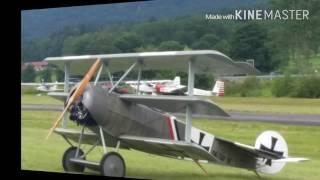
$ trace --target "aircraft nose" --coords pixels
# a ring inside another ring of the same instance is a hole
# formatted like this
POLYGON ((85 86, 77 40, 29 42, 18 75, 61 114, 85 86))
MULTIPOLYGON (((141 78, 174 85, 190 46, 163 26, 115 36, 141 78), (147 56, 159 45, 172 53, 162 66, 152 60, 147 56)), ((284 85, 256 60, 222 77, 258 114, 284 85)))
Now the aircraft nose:
POLYGON ((80 96, 78 101, 74 102, 74 103, 70 108, 70 120, 75 121, 79 126, 79 124, 81 125, 92 126, 97 125, 96 121, 94 120, 89 111, 86 107, 83 102, 84 100, 88 102, 89 101, 93 98, 90 97, 90 93, 86 92, 88 91, 88 86, 82 95, 83 96, 80 96))

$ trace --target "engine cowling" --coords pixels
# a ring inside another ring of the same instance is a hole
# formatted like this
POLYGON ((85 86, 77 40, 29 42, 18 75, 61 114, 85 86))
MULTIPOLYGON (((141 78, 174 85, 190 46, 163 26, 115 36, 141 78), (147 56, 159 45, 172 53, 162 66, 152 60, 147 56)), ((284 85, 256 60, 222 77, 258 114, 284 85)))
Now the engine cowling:
MULTIPOLYGON (((97 125, 96 121, 94 120, 90 114, 90 113, 87 108, 83 105, 82 100, 83 96, 80 96, 78 100, 76 101, 70 106, 69 111, 70 114, 69 119, 75 122, 79 125, 93 126, 97 125)), ((74 92, 76 88, 77 87, 73 87, 73 89, 71 90, 69 95, 65 103, 66 104, 74 92)))
MULTIPOLYGON (((288 157, 288 147, 286 142, 284 139, 278 132, 269 130, 270 131, 265 131, 260 134, 257 138, 255 144, 255 148, 267 151, 281 155, 284 157, 288 157)), ((257 160, 257 164, 256 169, 259 172, 269 174, 273 174, 277 173, 283 169, 285 165, 285 162, 274 161, 270 159, 267 159, 261 158, 257 160)))

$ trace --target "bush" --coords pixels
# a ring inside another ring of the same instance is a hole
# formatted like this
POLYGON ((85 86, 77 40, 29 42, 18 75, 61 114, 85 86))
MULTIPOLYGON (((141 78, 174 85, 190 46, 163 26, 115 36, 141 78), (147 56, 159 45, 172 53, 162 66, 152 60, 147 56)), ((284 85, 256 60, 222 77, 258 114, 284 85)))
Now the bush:
POLYGON ((253 76, 245 79, 245 80, 240 88, 240 95, 243 97, 261 96, 261 87, 260 80, 258 79, 254 76, 253 76))
POLYGON ((296 77, 292 77, 288 75, 287 75, 283 78, 280 77, 273 80, 272 94, 277 97, 289 96, 290 97, 311 98, 319 98, 320 96, 320 77, 318 76, 312 76, 296 77))
POLYGON ((254 76, 246 78, 243 82, 226 82, 225 85, 225 89, 226 95, 236 96, 247 97, 253 97, 260 96, 262 95, 261 86, 260 80, 258 79, 254 76))
POLYGON ((308 76, 310 77, 301 77, 296 79, 294 85, 295 85, 290 94, 291 97, 295 97, 312 98, 320 98, 320 77, 312 76, 308 76))
POLYGON ((234 81, 225 81, 225 95, 228 96, 239 96, 240 94, 239 90, 241 85, 241 83, 238 83, 234 81))
POLYGON ((294 82, 293 78, 289 75, 288 74, 284 76, 286 77, 278 77, 272 80, 273 81, 272 86, 272 90, 271 90, 273 95, 277 97, 279 97, 288 96, 290 91, 294 86, 294 82))
POLYGON ((241 82, 233 81, 225 81, 225 95, 230 96, 253 97, 262 96, 269 97, 267 96, 283 97, 287 97, 310 98, 320 98, 320 76, 313 76, 293 77, 289 75, 285 75, 284 77, 278 77, 271 80, 272 81, 266 80, 260 80, 255 77, 250 77, 241 82))

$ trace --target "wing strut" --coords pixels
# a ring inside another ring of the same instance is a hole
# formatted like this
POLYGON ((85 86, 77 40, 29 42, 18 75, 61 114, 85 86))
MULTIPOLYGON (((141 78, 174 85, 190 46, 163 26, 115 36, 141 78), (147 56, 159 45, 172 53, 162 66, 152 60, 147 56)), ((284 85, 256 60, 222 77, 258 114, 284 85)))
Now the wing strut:
MULTIPOLYGON (((185 135, 185 141, 187 142, 191 142, 191 138, 192 120, 192 108, 190 104, 188 104, 186 108, 186 118, 185 135)), ((189 60, 188 79, 188 96, 193 96, 194 80, 194 64, 193 59, 191 59, 189 60)))
POLYGON ((109 80, 113 88, 114 83, 113 85, 113 79, 108 67, 109 66, 106 66, 106 70, 109 78, 109 80))
POLYGON ((137 60, 136 62, 131 65, 127 70, 116 83, 113 87, 112 85, 112 87, 109 91, 108 93, 111 93, 119 84, 131 71, 136 65, 138 62, 137 60))
POLYGON ((208 177, 209 174, 208 173, 204 168, 197 160, 193 159, 193 160, 203 171, 208 177))
MULTIPOLYGON (((65 69, 64 85, 64 92, 67 93, 69 92, 69 80, 70 66, 70 62, 66 62, 64 67, 65 69)), ((68 117, 67 112, 63 117, 62 123, 62 127, 65 128, 67 128, 68 117)))
POLYGON ((98 71, 98 73, 95 79, 94 83, 95 87, 98 82, 100 78, 100 76, 104 66, 104 63, 102 63, 98 71))
POLYGON ((141 75, 142 71, 141 73, 142 69, 142 61, 139 61, 138 74, 138 80, 137 84, 138 82, 137 87, 137 94, 140 94, 140 85, 141 75))

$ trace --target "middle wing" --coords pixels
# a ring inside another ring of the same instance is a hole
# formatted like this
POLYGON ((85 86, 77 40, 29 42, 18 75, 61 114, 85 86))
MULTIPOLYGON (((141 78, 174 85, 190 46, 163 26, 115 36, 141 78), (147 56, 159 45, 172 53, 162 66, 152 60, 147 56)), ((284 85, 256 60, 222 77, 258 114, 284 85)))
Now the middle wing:
POLYGON ((139 104, 142 104, 151 107, 163 110, 164 111, 174 113, 182 113, 186 112, 186 105, 191 105, 193 114, 209 115, 214 116, 224 116, 228 117, 229 115, 222 109, 219 106, 208 100, 205 100, 198 97, 192 96, 194 97, 182 96, 168 96, 170 95, 162 96, 147 96, 135 95, 131 95, 125 94, 127 95, 121 95, 119 96, 122 100, 139 104))
POLYGON ((69 94, 70 93, 62 92, 49 92, 48 95, 58 100, 65 102, 69 94))

